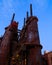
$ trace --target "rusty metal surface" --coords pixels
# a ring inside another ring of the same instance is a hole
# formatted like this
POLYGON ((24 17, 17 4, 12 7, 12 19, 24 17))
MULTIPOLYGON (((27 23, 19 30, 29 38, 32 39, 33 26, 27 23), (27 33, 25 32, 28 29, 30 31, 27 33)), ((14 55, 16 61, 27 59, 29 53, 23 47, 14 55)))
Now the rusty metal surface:
MULTIPOLYGON (((10 45, 11 45, 11 42, 13 38, 13 32, 17 30, 17 26, 16 26, 17 25, 17 22, 16 25, 13 24, 14 22, 6 30, 5 34, 4 35, 3 39, 2 39, 1 46, 0 46, 0 65, 7 65, 8 64, 8 58, 10 56, 9 54, 10 54, 10 45), (12 29, 13 31, 10 30, 12 29), (14 26, 13 25, 14 25, 14 26), (16 27, 15 26, 16 26, 16 27)), ((12 52, 12 51, 11 51, 12 52)))
POLYGON ((23 27, 19 34, 20 34, 20 39, 18 40, 18 45, 17 45, 17 42, 15 41, 17 37, 16 36, 18 35, 16 33, 17 33, 17 23, 15 21, 9 27, 5 28, 6 30, 4 37, 3 37, 3 40, 1 44, 1 53, 0 53, 0 61, 2 62, 0 63, 2 65, 4 64, 4 65, 7 65, 7 63, 8 61, 7 60, 8 59, 8 55, 10 57, 9 52, 12 52, 11 54, 12 54, 11 58, 9 60, 10 63, 8 64, 13 65, 13 62, 14 64, 19 65, 22 64, 22 65, 27 65, 27 64, 30 65, 33 64, 34 65, 36 64, 36 65, 38 64, 41 65, 41 48, 42 48, 41 44, 40 44, 40 40, 39 41, 38 24, 37 24, 38 19, 36 17, 34 17, 33 16, 27 19, 26 24, 23 29, 23 27), (10 44, 13 44, 14 43, 14 45, 12 45, 13 48, 12 48, 12 50, 10 49, 11 47, 10 44), (15 62, 12 60, 14 58, 15 59, 15 62), (15 56, 19 55, 19 58, 15 56), (11 39, 12 39, 12 42, 11 42, 11 39), (19 59, 21 59, 20 61, 19 59), (16 34, 16 36, 15 35, 16 34), (19 45, 21 45, 19 46, 19 45), (12 51, 12 50, 14 50, 12 51), (14 52, 16 52, 14 53, 14 52), (2 59, 2 58, 4 58, 2 59), (30 64, 29 63, 30 62, 30 64), (16 48, 15 47, 16 47, 16 48), (15 49, 14 48, 15 48, 15 49), (5 54, 6 53, 6 54, 5 54), (18 61, 17 61, 18 60, 18 61), (6 61, 7 61, 7 62, 6 61))
MULTIPOLYGON (((19 54, 20 58, 21 56, 22 55, 22 59, 24 57, 24 59, 21 60, 22 65, 26 65, 24 64, 28 65, 33 65, 31 64, 36 65, 39 65, 37 64, 42 65, 41 58, 41 49, 42 47, 40 43, 38 29, 37 18, 36 18, 32 16, 32 17, 29 18, 29 20, 27 20, 27 22, 24 28, 23 27, 20 33, 21 37, 20 35, 19 44, 21 45, 18 49, 17 51, 16 49, 17 54, 15 53, 13 57, 16 59, 16 55, 19 54), (24 56, 25 56, 25 55, 21 54, 22 52, 27 55, 26 56, 26 59, 24 56), (25 59, 27 60, 25 63, 25 59), (20 50, 20 48, 21 48, 21 49, 20 50), (18 52, 19 51, 21 52, 18 52), (29 64, 29 63, 30 63, 30 64, 29 64)), ((17 63, 21 61, 15 61, 17 62, 13 62, 15 63, 18 65, 21 65, 17 63)), ((14 61, 10 61, 12 62, 14 61)), ((17 59, 18 59, 18 58, 17 57, 17 59)))
POLYGON ((39 35, 38 28, 38 21, 37 23, 38 19, 36 17, 32 16, 33 17, 29 17, 26 22, 26 24, 24 24, 24 27, 22 29, 21 31, 20 29, 19 36, 18 38, 18 32, 17 27, 18 29, 18 24, 14 21, 12 24, 5 28, 5 30, 6 30, 2 39, 2 41, 0 45, 0 65, 14 65, 12 64, 17 65, 45 65, 43 64, 47 65, 51 65, 51 62, 50 61, 52 56, 52 52, 51 54, 45 54, 44 57, 42 56, 41 51, 42 47, 40 43, 39 35))
POLYGON ((44 63, 47 63, 47 65, 52 65, 52 51, 48 52, 44 54, 44 59, 47 61, 44 63))

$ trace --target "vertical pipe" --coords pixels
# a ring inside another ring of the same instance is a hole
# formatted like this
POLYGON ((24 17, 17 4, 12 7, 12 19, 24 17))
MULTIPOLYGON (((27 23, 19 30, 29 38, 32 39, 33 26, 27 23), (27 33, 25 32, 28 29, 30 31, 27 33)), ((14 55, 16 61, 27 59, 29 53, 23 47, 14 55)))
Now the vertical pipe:
POLYGON ((25 17, 24 19, 24 28, 25 26, 25 17))
POLYGON ((11 21, 11 25, 13 21, 15 16, 15 13, 13 13, 12 20, 11 21))
POLYGON ((33 15, 32 10, 32 4, 30 4, 30 16, 32 16, 33 15))
POLYGON ((28 10, 27 12, 27 20, 28 18, 28 10))

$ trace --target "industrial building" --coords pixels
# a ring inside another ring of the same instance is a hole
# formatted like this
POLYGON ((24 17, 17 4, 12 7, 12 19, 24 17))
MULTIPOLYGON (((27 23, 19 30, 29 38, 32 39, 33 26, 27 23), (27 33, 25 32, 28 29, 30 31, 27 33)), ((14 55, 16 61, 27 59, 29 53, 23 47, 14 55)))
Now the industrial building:
POLYGON ((14 17, 15 15, 14 13, 11 21, 11 24, 7 27, 5 28, 5 32, 3 36, 1 37, 0 38, 0 65, 52 65, 52 51, 48 52, 45 52, 44 55, 41 53, 41 51, 43 47, 41 44, 40 39, 38 28, 38 18, 35 16, 33 16, 32 8, 32 4, 30 4, 30 16, 29 16, 27 11, 27 16, 28 17, 24 18, 24 24, 21 30, 18 29, 18 22, 14 21, 14 17))

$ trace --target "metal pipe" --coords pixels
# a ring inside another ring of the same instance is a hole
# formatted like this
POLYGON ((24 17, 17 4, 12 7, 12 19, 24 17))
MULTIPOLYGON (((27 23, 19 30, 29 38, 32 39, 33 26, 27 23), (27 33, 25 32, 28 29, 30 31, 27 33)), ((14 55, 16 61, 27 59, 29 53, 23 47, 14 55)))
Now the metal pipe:
POLYGON ((33 15, 32 10, 32 4, 30 4, 30 16, 32 16, 33 15))
POLYGON ((27 20, 28 18, 28 10, 27 12, 27 20))
POLYGON ((13 13, 12 20, 11 21, 11 25, 13 21, 15 16, 15 13, 13 13))
POLYGON ((24 28, 25 26, 25 17, 24 19, 24 28))

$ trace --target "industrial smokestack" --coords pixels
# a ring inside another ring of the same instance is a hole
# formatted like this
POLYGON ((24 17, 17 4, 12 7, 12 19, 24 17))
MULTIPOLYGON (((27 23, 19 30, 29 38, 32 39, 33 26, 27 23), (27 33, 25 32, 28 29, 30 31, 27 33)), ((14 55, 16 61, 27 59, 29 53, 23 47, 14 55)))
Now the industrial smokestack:
POLYGON ((32 4, 30 4, 30 16, 32 16, 33 15, 32 10, 32 4))
POLYGON ((28 18, 28 10, 27 12, 27 20, 28 18))
POLYGON ((15 16, 15 13, 13 13, 12 20, 11 21, 11 25, 13 21, 15 16))
POLYGON ((24 19, 24 28, 26 23, 25 21, 25 17, 24 19))

